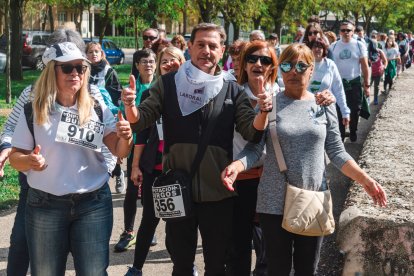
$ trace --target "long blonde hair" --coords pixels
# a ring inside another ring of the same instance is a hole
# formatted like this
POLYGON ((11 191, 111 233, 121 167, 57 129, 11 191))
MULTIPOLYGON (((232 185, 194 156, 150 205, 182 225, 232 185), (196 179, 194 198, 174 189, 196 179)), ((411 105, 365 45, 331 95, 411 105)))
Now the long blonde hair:
MULTIPOLYGON (((34 99, 32 103, 35 121, 39 126, 49 122, 49 114, 53 109, 58 91, 56 78, 55 61, 51 60, 41 74, 34 87, 32 93, 34 93, 34 99)), ((90 73, 89 65, 83 77, 83 83, 80 89, 76 94, 80 123, 82 125, 88 122, 91 116, 91 112, 94 102, 89 93, 88 84, 90 73)))

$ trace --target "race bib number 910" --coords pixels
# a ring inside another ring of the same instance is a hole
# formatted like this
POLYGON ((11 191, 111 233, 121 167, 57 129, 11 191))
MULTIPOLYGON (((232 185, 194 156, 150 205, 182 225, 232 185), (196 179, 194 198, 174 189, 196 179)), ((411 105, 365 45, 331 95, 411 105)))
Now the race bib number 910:
POLYGON ((183 201, 182 193, 180 184, 173 184, 160 187, 152 187, 153 198, 154 202, 155 216, 159 218, 172 218, 181 217, 185 216, 185 211, 183 201))
POLYGON ((79 115, 77 114, 66 111, 63 111, 59 122, 56 136, 55 141, 74 145, 79 146, 97 151, 101 151, 104 133, 104 124, 93 120, 91 120, 86 124, 82 126, 79 126, 79 115))

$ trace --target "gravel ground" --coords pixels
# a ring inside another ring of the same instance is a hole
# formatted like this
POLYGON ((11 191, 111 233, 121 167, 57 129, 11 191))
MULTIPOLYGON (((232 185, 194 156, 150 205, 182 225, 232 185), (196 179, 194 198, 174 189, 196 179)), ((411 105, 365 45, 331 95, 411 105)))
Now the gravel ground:
MULTIPOLYGON (((124 275, 128 266, 133 262, 133 249, 123 253, 113 253, 112 250, 122 231, 123 227, 123 213, 122 209, 123 201, 123 195, 113 193, 114 215, 114 225, 110 243, 111 248, 110 265, 107 272, 111 276, 117 276, 124 275)), ((164 223, 161 222, 157 229, 158 245, 151 248, 147 261, 144 267, 144 275, 150 276, 171 275, 172 265, 164 244, 164 223)), ((322 251, 318 275, 341 275, 343 263, 343 255, 339 252, 335 241, 336 235, 334 234, 325 238, 322 251)), ((332 192, 334 207, 334 214, 337 221, 344 205, 351 182, 330 164, 328 170, 328 175, 331 180, 330 184, 332 192)), ((10 234, 14 219, 15 213, 15 207, 13 209, 1 212, 0 217, 1 232, 0 239, 0 275, 6 275, 6 268, 10 234)), ((378 112, 385 100, 385 95, 380 95, 380 105, 376 106, 371 105, 372 114, 369 120, 361 119, 358 134, 358 139, 356 143, 351 143, 346 139, 345 144, 347 151, 356 159, 358 159, 368 134, 372 126, 378 112)), ((394 101, 398 101, 397 93, 403 89, 407 90, 414 80, 414 70, 410 69, 401 75, 390 95, 394 101)), ((196 264, 200 275, 203 275, 203 262, 201 244, 201 240, 199 240, 195 264, 196 264)), ((72 261, 69 259, 67 266, 67 271, 66 275, 75 275, 72 261)), ((136 227, 138 227, 141 216, 142 208, 139 206, 137 210, 136 227)), ((398 122, 394 122, 395 127, 398 127, 398 122)), ((111 182, 111 188, 115 187, 111 182)))
MULTIPOLYGON (((390 120, 390 114, 398 114, 398 112, 406 112, 408 104, 412 98, 412 86, 414 78, 414 70, 411 68, 401 74, 388 96, 382 95, 379 96, 380 105, 377 106, 371 105, 371 117, 367 120, 361 118, 358 131, 358 140, 355 144, 345 140, 345 146, 348 152, 357 160, 361 158, 360 164, 369 174, 375 178, 387 188, 388 182, 386 178, 387 171, 395 176, 403 177, 404 175, 412 176, 412 173, 407 174, 404 170, 407 166, 398 169, 399 165, 392 162, 388 162, 388 169, 384 167, 384 160, 388 157, 383 151, 393 152, 393 156, 399 155, 398 150, 406 151, 407 147, 394 148, 395 143, 409 144, 406 140, 407 136, 413 138, 406 132, 402 132, 398 135, 392 130, 410 128, 409 132, 412 133, 412 116, 406 113, 405 119, 401 116, 395 116, 390 120), (383 122, 388 118, 389 123, 383 122), (382 125, 380 129, 376 125, 382 125), (363 156, 360 155, 363 149, 363 156), (382 174, 385 178, 381 177, 382 174)), ((338 249, 336 241, 336 231, 334 234, 325 238, 323 245, 319 267, 318 275, 341 275, 344 262, 344 257, 338 249)), ((347 195, 352 183, 338 170, 329 164, 328 171, 333 199, 335 220, 338 222, 339 216, 344 208, 344 204, 348 205, 353 201, 347 195)), ((398 216, 398 212, 394 212, 399 209, 390 203, 388 207, 379 211, 390 215, 398 216)), ((407 160, 397 160, 397 162, 410 163, 411 169, 413 163, 407 160)), ((367 207, 377 215, 378 210, 373 207, 367 207)), ((358 191, 359 196, 363 190, 359 188, 353 189, 358 191)), ((380 92, 382 89, 382 82, 380 86, 380 92)), ((373 102, 373 96, 371 96, 371 102, 373 102)), ((390 190, 388 192, 390 196, 390 190)))

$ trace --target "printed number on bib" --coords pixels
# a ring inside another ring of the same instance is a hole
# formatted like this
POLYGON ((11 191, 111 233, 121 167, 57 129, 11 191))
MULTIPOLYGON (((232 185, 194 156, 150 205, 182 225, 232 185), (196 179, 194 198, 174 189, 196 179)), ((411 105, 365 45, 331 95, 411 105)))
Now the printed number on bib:
POLYGON ((67 111, 63 111, 59 122, 56 136, 55 141, 74 145, 83 147, 94 150, 100 152, 102 147, 104 131, 104 124, 93 120, 91 120, 86 124, 81 127, 79 124, 79 118, 78 114, 72 113, 67 111))
POLYGON ((155 216, 159 218, 172 218, 183 217, 185 216, 185 212, 182 194, 181 185, 177 183, 178 184, 174 184, 158 187, 152 187, 153 198, 154 202, 155 216))

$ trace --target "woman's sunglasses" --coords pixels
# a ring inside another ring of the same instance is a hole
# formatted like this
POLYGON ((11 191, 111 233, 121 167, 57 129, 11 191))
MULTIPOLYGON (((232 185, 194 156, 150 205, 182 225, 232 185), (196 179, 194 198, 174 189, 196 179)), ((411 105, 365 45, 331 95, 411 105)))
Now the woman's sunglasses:
POLYGON ((245 61, 248 63, 254 64, 259 60, 262 65, 270 65, 274 62, 272 62, 272 58, 267 56, 265 56, 253 55, 251 54, 246 56, 245 61))
POLYGON ((83 65, 79 65, 65 64, 61 64, 59 65, 55 65, 55 67, 61 67, 62 72, 65 74, 71 74, 73 71, 73 69, 76 69, 76 72, 80 75, 84 74, 86 71, 88 67, 89 66, 83 65))
POLYGON ((315 36, 316 36, 320 33, 317 31, 310 32, 312 31, 308 32, 308 36, 314 35, 315 36))
POLYGON ((294 66, 297 73, 302 73, 306 71, 310 66, 310 65, 303 62, 299 62, 295 64, 294 64, 290 62, 283 62, 280 64, 280 68, 282 72, 287 73, 291 71, 294 66))

